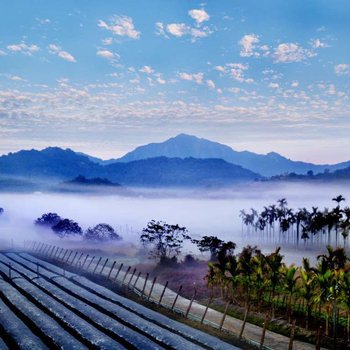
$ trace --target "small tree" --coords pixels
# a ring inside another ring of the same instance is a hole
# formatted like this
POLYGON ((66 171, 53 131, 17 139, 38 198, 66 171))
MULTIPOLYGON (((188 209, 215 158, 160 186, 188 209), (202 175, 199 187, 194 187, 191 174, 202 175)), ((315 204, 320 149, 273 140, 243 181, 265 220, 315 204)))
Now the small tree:
POLYGON ((53 231, 60 236, 63 237, 70 235, 82 235, 82 231, 81 227, 77 223, 72 220, 68 219, 62 219, 55 225, 52 228, 53 231))
POLYGON ((35 220, 35 225, 43 226, 48 227, 52 227, 59 223, 58 222, 62 220, 60 216, 58 214, 49 212, 51 213, 46 213, 44 214, 40 217, 35 220))
POLYGON ((199 250, 203 252, 209 251, 211 255, 210 260, 214 262, 217 258, 218 253, 222 247, 224 243, 224 241, 215 236, 203 236, 201 240, 192 240, 193 243, 197 245, 199 250))
POLYGON ((152 258, 159 259, 159 262, 162 264, 172 261, 176 261, 177 257, 180 253, 183 246, 183 242, 192 238, 187 234, 188 230, 184 227, 180 227, 177 223, 176 225, 171 225, 164 222, 160 221, 151 220, 147 225, 147 227, 143 229, 140 238, 141 243, 145 246, 151 245, 153 248, 150 252, 150 257, 152 258))
POLYGON ((84 238, 88 240, 104 242, 112 240, 120 240, 121 238, 110 225, 103 223, 101 223, 93 227, 88 228, 85 233, 84 238))

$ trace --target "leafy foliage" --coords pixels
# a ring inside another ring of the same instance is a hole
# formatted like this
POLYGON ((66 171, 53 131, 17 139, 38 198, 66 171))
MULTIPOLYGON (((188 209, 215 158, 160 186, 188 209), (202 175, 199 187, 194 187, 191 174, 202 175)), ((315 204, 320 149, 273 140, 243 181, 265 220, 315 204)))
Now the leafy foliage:
POLYGON ((178 224, 174 225, 168 224, 162 221, 151 220, 147 225, 142 231, 140 238, 141 243, 145 246, 151 245, 153 248, 150 252, 150 257, 153 258, 159 259, 160 263, 165 263, 171 259, 175 260, 180 253, 183 246, 183 242, 186 240, 190 240, 192 238, 187 234, 188 230, 184 227, 180 227, 178 224))
POLYGON ((78 224, 72 220, 68 219, 62 219, 55 225, 52 228, 53 231, 60 236, 63 237, 71 235, 82 235, 83 232, 81 228, 78 224))
POLYGON ((59 223, 58 222, 62 220, 60 216, 56 213, 52 213, 51 212, 43 214, 41 217, 40 217, 36 219, 34 223, 37 225, 49 227, 52 227, 59 223))
POLYGON ((114 240, 120 240, 121 238, 115 231, 111 226, 105 223, 101 223, 93 227, 88 228, 84 234, 84 238, 88 240, 95 241, 104 242, 114 240))
POLYGON ((217 259, 217 256, 220 250, 225 242, 217 237, 215 236, 203 236, 201 240, 192 240, 192 243, 196 244, 201 252, 204 252, 209 251, 211 255, 211 259, 212 261, 217 259))

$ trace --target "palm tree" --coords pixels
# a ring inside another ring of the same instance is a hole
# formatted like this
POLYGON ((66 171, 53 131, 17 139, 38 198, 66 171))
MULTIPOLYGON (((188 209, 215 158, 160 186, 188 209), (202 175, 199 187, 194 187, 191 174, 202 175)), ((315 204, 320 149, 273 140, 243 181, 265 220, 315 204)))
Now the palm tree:
POLYGON ((303 258, 302 263, 303 267, 300 270, 300 275, 302 284, 301 287, 300 292, 301 296, 305 299, 306 303, 307 312, 306 323, 306 329, 308 329, 311 318, 312 308, 314 302, 315 280, 315 275, 312 268, 311 269, 309 259, 305 258, 303 258))
POLYGON ((345 198, 341 195, 339 195, 337 196, 333 198, 332 197, 332 201, 338 202, 337 203, 339 206, 340 202, 345 201, 345 198))
POLYGON ((233 256, 236 245, 234 242, 228 241, 230 242, 226 242, 222 243, 220 248, 217 253, 216 258, 217 256, 217 260, 216 262, 212 264, 214 271, 215 275, 219 285, 221 285, 221 289, 222 297, 224 297, 224 292, 227 285, 230 281, 230 279, 226 276, 226 272, 231 258, 229 258, 233 256))
POLYGON ((242 220, 242 233, 243 231, 243 224, 246 224, 246 217, 247 215, 244 209, 240 210, 240 212, 239 216, 242 220))
POLYGON ((252 261, 253 254, 257 247, 252 247, 249 245, 244 247, 239 255, 238 262, 239 269, 240 275, 240 279, 243 286, 245 303, 245 313, 243 322, 239 336, 241 340, 243 333, 247 319, 250 307, 250 299, 252 283, 253 266, 252 261))
POLYGON ((279 203, 279 207, 282 209, 284 209, 288 204, 286 198, 283 198, 276 201, 279 203))
POLYGON ((234 255, 229 255, 227 256, 226 273, 227 271, 226 276, 231 287, 231 295, 232 295, 231 299, 234 300, 234 293, 238 283, 238 277, 240 272, 239 271, 237 257, 234 255))
POLYGON ((305 226, 306 223, 308 218, 308 214, 309 214, 306 208, 302 208, 301 210, 300 207, 298 211, 295 215, 296 227, 296 240, 297 246, 299 245, 300 229, 301 222, 302 224, 303 222, 305 226))
POLYGON ((270 230, 273 227, 274 223, 277 219, 277 214, 276 205, 270 205, 269 208, 269 220, 270 230))
POLYGON ((316 279, 318 287, 314 300, 319 304, 319 316, 322 306, 324 306, 326 311, 326 326, 325 333, 327 337, 329 334, 329 318, 331 309, 330 298, 330 292, 332 275, 332 271, 325 266, 324 264, 320 264, 317 270, 316 275, 316 279))
POLYGON ((292 310, 292 297, 296 290, 297 280, 301 277, 297 275, 298 269, 298 268, 294 266, 294 264, 284 269, 283 276, 284 276, 283 281, 284 285, 283 286, 285 290, 288 294, 287 315, 289 324, 291 322, 292 310))
POLYGON ((346 264, 349 259, 346 254, 344 248, 340 247, 335 249, 328 245, 326 254, 324 254, 317 256, 317 260, 326 265, 326 267, 332 271, 341 269, 345 269, 344 268, 346 264))
POLYGON ((341 232, 344 242, 343 246, 345 247, 347 238, 349 236, 350 226, 350 209, 349 207, 345 207, 343 210, 345 217, 340 224, 341 232))
POLYGON ((280 282, 281 269, 283 265, 282 261, 283 257, 280 253, 280 251, 281 247, 278 247, 274 252, 266 256, 266 262, 269 269, 269 280, 271 287, 272 312, 272 318, 276 317, 275 316, 275 294, 276 288, 280 282))
POLYGON ((333 309, 333 324, 334 330, 333 334, 335 340, 336 334, 336 328, 337 300, 339 297, 341 288, 340 288, 343 271, 348 260, 349 260, 343 247, 334 249, 330 246, 327 246, 327 253, 318 256, 317 258, 319 261, 319 269, 322 273, 318 276, 320 287, 320 293, 323 297, 320 301, 326 301, 326 335, 330 334, 329 333, 329 320, 331 305, 332 303, 333 309))
POLYGON ((339 221, 341 220, 342 216, 342 211, 340 208, 340 203, 343 201, 345 201, 345 198, 341 195, 338 195, 338 196, 331 199, 337 203, 337 205, 332 211, 334 217, 335 223, 336 241, 336 246, 338 243, 338 231, 339 221))
POLYGON ((350 275, 349 271, 345 271, 347 272, 343 274, 343 286, 341 292, 342 292, 341 296, 341 300, 342 300, 346 308, 347 314, 347 341, 350 342, 350 275))
POLYGON ((259 250, 256 250, 256 254, 253 257, 252 262, 251 260, 253 272, 252 275, 253 286, 253 291, 255 291, 255 295, 258 307, 258 312, 260 312, 260 309, 262 301, 262 297, 268 283, 266 276, 267 276, 267 269, 266 258, 264 254, 259 250))

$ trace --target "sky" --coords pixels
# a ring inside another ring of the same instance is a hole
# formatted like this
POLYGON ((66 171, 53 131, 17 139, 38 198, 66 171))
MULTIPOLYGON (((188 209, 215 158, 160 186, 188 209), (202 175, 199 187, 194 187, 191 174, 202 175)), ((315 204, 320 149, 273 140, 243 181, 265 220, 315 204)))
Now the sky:
POLYGON ((186 133, 226 144, 237 150, 248 150, 258 153, 277 152, 289 158, 317 163, 334 163, 350 159, 350 35, 350 2, 346 0, 225 0, 204 2, 188 0, 106 0, 102 1, 70 0, 53 1, 41 0, 21 1, 2 1, 0 16, 0 154, 26 149, 58 146, 83 152, 106 159, 119 157, 141 144, 163 141, 180 133, 186 133))

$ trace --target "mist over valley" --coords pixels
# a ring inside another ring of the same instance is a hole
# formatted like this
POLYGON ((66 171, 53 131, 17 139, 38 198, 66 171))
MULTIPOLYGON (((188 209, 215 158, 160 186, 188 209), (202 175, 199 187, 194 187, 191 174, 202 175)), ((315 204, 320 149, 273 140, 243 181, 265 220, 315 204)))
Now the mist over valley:
MULTIPOLYGON (((237 243, 238 249, 248 244, 257 245, 265 251, 271 250, 278 246, 282 246, 282 253, 286 256, 287 261, 300 262, 302 256, 309 256, 313 258, 326 247, 309 241, 301 242, 297 248, 293 240, 287 241, 276 226, 274 239, 267 239, 256 231, 249 232, 243 227, 239 212, 243 209, 249 211, 251 207, 258 211, 282 198, 286 198, 289 206, 296 209, 305 207, 311 210, 312 207, 327 208, 334 206, 332 198, 340 193, 346 198, 350 198, 350 189, 338 184, 329 185, 323 184, 287 184, 253 183, 253 184, 233 187, 222 190, 203 190, 197 189, 189 190, 167 189, 130 189, 129 195, 107 194, 103 191, 92 194, 76 193, 1 193, 0 202, 5 211, 0 217, 0 239, 8 245, 12 240, 17 245, 21 245, 25 240, 50 241, 58 244, 78 246, 87 244, 79 239, 60 239, 49 229, 42 229, 35 226, 33 221, 45 213, 52 212, 75 221, 85 230, 99 223, 106 223, 112 226, 122 238, 122 242, 112 242, 111 245, 124 246, 126 254, 135 254, 140 246, 139 241, 140 233, 147 223, 152 219, 185 226, 192 237, 198 239, 205 235, 217 236, 221 239, 237 243)), ((183 254, 192 253, 200 258, 201 254, 193 244, 186 243, 183 254)), ((115 250, 123 254, 123 248, 115 250)), ((99 248, 106 249, 102 243, 99 248)))

